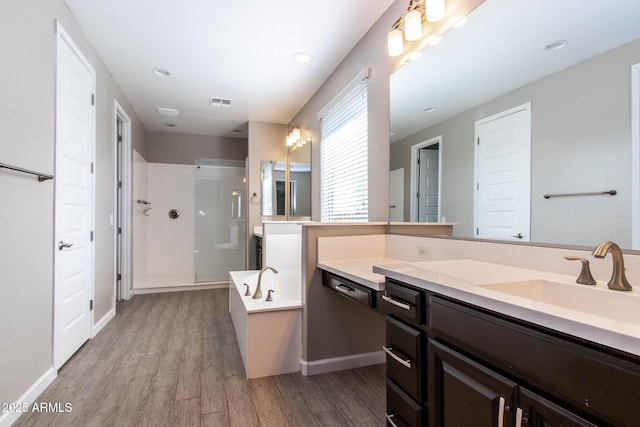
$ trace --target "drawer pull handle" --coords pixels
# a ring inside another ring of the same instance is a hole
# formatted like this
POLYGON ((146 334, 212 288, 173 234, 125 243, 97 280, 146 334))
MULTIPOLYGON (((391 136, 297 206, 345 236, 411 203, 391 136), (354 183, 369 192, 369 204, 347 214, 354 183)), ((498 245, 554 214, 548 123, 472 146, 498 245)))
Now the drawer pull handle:
POLYGON ((516 411, 516 422, 515 426, 517 427, 521 427, 522 423, 522 418, 523 413, 521 408, 517 408, 516 411))
POLYGON ((351 292, 355 292, 356 291, 352 288, 340 283, 336 283, 338 284, 334 284, 334 288, 338 291, 340 292, 348 295, 350 291, 351 292))
POLYGON ((385 295, 381 295, 383 300, 399 307, 406 310, 411 310, 411 305, 397 301, 392 298, 385 295))
POLYGON ((504 397, 500 397, 499 400, 498 419, 497 426, 499 427, 503 427, 504 423, 504 417, 505 401, 504 397))
POLYGON ((386 418, 389 423, 392 427, 399 427, 393 422, 392 418, 396 417, 395 416, 395 414, 389 414, 385 413, 386 418))
POLYGON ((406 360, 403 359, 398 356, 394 353, 393 352, 393 347, 389 348, 385 346, 382 346, 383 350, 390 356, 398 362, 407 368, 411 369, 411 361, 410 359, 406 360))

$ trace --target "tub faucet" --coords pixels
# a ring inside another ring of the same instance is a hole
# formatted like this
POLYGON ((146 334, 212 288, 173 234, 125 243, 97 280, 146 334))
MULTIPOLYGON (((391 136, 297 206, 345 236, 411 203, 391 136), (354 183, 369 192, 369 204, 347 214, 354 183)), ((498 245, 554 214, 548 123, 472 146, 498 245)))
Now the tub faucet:
POLYGON ((258 278, 257 287, 255 292, 252 297, 252 299, 258 299, 262 298, 261 285, 261 281, 263 273, 267 270, 271 270, 272 272, 277 274, 278 272, 277 270, 272 267, 268 266, 264 266, 266 267, 262 268, 259 274, 258 278))
POLYGON ((597 258, 604 258, 608 252, 611 252, 613 263, 613 269, 611 278, 607 285, 610 289, 622 291, 631 291, 632 287, 627 280, 626 276, 622 251, 618 245, 610 241, 604 241, 595 248, 592 254, 597 258))

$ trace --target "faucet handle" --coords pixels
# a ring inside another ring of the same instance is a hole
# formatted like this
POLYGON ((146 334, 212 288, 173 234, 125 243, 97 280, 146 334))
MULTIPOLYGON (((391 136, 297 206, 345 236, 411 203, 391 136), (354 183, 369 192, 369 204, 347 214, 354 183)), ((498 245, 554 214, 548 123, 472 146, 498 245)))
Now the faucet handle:
POLYGON ((266 301, 273 301, 272 293, 276 291, 272 289, 269 289, 268 292, 268 294, 265 300, 266 301))
POLYGON ((251 296, 251 293, 249 284, 245 283, 244 282, 244 286, 246 286, 246 290, 245 291, 244 296, 251 296))
POLYGON ((563 257, 567 260, 576 261, 581 261, 582 265, 580 276, 576 279, 576 283, 587 285, 596 285, 596 281, 591 274, 589 267, 589 261, 583 258, 575 256, 567 256, 563 257))

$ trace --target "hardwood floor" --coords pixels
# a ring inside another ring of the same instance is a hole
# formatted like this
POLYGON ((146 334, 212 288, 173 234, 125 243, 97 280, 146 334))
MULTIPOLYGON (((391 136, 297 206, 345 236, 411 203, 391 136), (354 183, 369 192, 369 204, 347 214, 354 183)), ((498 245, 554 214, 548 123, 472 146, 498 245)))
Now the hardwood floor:
POLYGON ((57 404, 62 409, 67 402, 73 406, 70 412, 32 412, 23 414, 14 425, 19 426, 312 426, 384 426, 385 390, 384 365, 375 366, 308 377, 298 373, 246 380, 239 350, 228 310, 228 289, 142 295, 118 304, 116 317, 92 340, 86 343, 59 372, 58 377, 36 401, 57 404))

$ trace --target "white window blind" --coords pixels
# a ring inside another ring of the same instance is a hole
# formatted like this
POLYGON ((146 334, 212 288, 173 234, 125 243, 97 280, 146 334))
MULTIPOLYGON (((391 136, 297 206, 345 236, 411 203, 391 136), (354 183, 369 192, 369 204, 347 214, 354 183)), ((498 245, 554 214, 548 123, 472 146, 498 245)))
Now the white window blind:
POLYGON ((366 222, 368 218, 368 128, 367 105, 367 70, 365 70, 318 114, 321 121, 320 163, 321 171, 321 222, 366 222))

